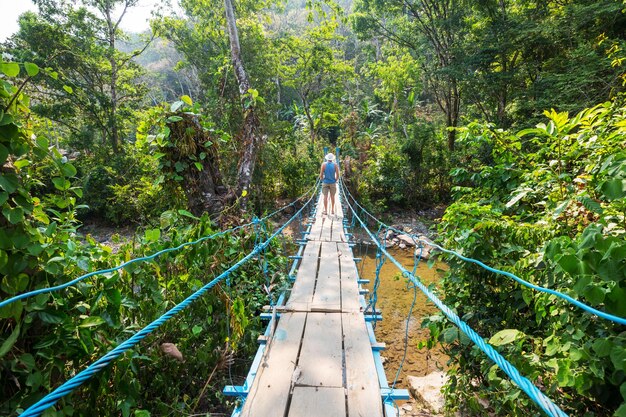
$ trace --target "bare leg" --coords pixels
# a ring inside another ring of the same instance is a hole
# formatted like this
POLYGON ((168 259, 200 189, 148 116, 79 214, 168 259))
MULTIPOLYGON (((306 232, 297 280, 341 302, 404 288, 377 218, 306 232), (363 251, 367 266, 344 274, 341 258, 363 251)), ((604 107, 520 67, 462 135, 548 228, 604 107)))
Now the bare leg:
POLYGON ((331 193, 331 214, 335 215, 335 194, 333 193, 331 193))
POLYGON ((326 193, 323 200, 324 208, 323 214, 325 214, 327 213, 328 193, 326 193))

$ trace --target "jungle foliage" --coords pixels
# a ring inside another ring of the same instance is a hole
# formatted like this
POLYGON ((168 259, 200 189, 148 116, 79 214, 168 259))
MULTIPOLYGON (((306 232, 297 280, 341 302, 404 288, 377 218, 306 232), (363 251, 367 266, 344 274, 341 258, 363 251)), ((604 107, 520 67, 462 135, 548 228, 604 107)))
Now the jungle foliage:
MULTIPOLYGON (((545 121, 532 128, 516 131, 498 129, 494 125, 474 123, 461 130, 459 146, 466 154, 462 167, 452 170, 455 200, 447 209, 439 228, 445 246, 458 248, 462 254, 515 274, 531 283, 559 291, 605 312, 622 317, 626 315, 626 157, 623 149, 626 108, 622 98, 584 110, 573 117, 554 111, 545 112, 545 121)), ((488 338, 523 374, 540 383, 542 389, 570 415, 624 415, 626 411, 626 335, 622 326, 589 314, 554 296, 529 289, 507 278, 450 257, 451 271, 443 283, 445 299, 478 333, 488 338)), ((449 409, 481 414, 486 400, 490 410, 500 415, 541 415, 527 397, 456 329, 441 321, 441 317, 431 317, 426 323, 431 329, 433 337, 442 341, 454 363, 447 388, 449 409)))
MULTIPOLYGON (((220 227, 240 222, 301 194, 316 180, 323 146, 340 147, 345 180, 363 204, 379 213, 390 208, 412 210, 449 205, 438 229, 447 246, 618 315, 626 316, 625 171, 624 45, 626 34, 624 2, 616 0, 302 0, 180 1, 180 14, 157 11, 146 34, 125 34, 119 24, 138 6, 138 0, 35 0, 39 11, 22 14, 17 32, 0 45, 0 298, 66 281, 86 272, 197 238, 220 227), (115 250, 81 231, 84 222, 137 228, 137 233, 116 243, 115 250), (257 146, 242 189, 241 159, 250 148, 251 132, 257 146), (232 5, 235 19, 227 19, 225 5, 232 5), (239 73, 243 66, 248 80, 242 83, 239 73), (237 30, 238 45, 228 36, 237 30)), ((256 234, 241 232, 79 285, 69 290, 16 303, 0 311, 1 415, 17 413, 237 260, 254 245, 256 234)), ((482 335, 493 340, 505 356, 572 415, 626 416, 626 354, 623 329, 450 257, 450 272, 441 285, 446 300, 482 335)), ((245 358, 260 324, 253 318, 267 298, 258 266, 249 265, 183 314, 46 415, 178 415, 222 409, 225 400, 218 393, 233 358, 245 358), (180 363, 158 350, 160 343, 174 342, 186 360, 180 363)), ((524 416, 538 414, 530 400, 438 316, 425 323, 451 354, 448 411, 524 416)), ((275 246, 268 254, 269 273, 280 287, 284 260, 275 246)))

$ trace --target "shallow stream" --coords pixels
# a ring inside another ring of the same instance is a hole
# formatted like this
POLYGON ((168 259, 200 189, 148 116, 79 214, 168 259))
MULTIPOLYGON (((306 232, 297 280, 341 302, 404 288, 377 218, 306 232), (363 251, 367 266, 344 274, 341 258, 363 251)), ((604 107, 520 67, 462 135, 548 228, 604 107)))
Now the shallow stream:
MULTIPOLYGON (((381 353, 385 360, 384 366, 390 387, 401 363, 404 354, 406 323, 410 307, 413 301, 413 289, 407 289, 407 283, 396 266, 387 259, 381 269, 376 308, 381 310, 383 320, 376 323, 375 333, 378 342, 384 342, 387 348, 381 353)), ((430 331, 421 328, 422 319, 435 313, 437 309, 418 288, 416 302, 409 323, 408 346, 406 358, 396 384, 396 388, 408 388, 407 376, 424 376, 436 370, 444 368, 447 358, 439 348, 429 350, 426 348, 418 349, 418 342, 427 340, 430 331)), ((361 279, 369 279, 370 283, 363 286, 373 291, 376 268, 376 250, 374 246, 359 245, 354 248, 355 257, 360 257, 364 260, 357 264, 361 279)), ((444 263, 437 263, 430 269, 424 260, 418 266, 416 273, 425 285, 438 281, 447 267, 444 263)), ((391 248, 387 251, 408 270, 412 270, 414 259, 411 250, 391 248)))

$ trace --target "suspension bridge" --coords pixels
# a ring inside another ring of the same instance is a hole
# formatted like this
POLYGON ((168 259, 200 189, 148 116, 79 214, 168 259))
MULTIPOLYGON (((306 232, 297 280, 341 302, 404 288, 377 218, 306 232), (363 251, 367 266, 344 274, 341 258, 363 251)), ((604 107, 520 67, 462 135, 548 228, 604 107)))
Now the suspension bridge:
POLYGON ((308 228, 303 234, 305 238, 302 252, 294 261, 300 261, 294 284, 287 298, 280 298, 279 304, 271 307, 270 321, 245 385, 225 388, 225 394, 244 397, 245 401, 241 410, 236 410, 233 416, 286 416, 293 417, 326 416, 332 417, 363 416, 379 417, 395 415, 391 401, 395 399, 409 399, 406 390, 393 390, 388 387, 379 352, 384 346, 376 342, 371 320, 378 319, 376 313, 365 315, 366 303, 351 247, 339 195, 335 195, 336 215, 323 215, 321 195, 308 228), (384 399, 388 412, 383 411, 384 399))
MULTIPOLYGON (((380 352, 386 347, 377 342, 372 323, 383 318, 375 306, 376 294, 369 295, 360 285, 366 282, 360 278, 352 250, 352 231, 359 226, 377 247, 377 257, 385 257, 397 266, 412 290, 418 289, 486 355, 548 416, 562 417, 567 415, 547 396, 460 318, 420 281, 415 268, 408 270, 391 256, 385 247, 385 232, 393 229, 378 220, 353 197, 343 183, 339 180, 339 192, 335 198, 336 215, 325 215, 321 209, 322 200, 318 183, 297 200, 260 219, 140 258, 130 260, 114 268, 88 273, 64 284, 25 293, 0 301, 0 308, 38 294, 60 291, 92 277, 121 269, 133 263, 147 261, 167 252, 175 251, 247 227, 258 229, 259 224, 291 207, 296 213, 274 231, 258 239, 253 250, 212 280, 31 406, 19 415, 26 417, 38 416, 137 344, 251 259, 259 259, 273 240, 281 235, 290 224, 308 215, 306 227, 296 241, 299 246, 297 254, 293 255, 289 277, 294 284, 269 305, 263 315, 269 322, 264 333, 259 339, 259 347, 243 385, 224 387, 224 394, 243 399, 232 413, 232 417, 251 416, 307 417, 311 416, 350 417, 394 417, 399 413, 394 401, 408 398, 407 390, 395 389, 395 380, 389 385, 382 363, 380 352), (377 231, 370 230, 370 219, 379 226, 377 231)), ((474 263, 492 272, 512 279, 534 290, 552 294, 598 317, 624 325, 626 319, 605 313, 551 289, 534 285, 508 272, 492 268, 475 259, 467 258, 453 251, 412 235, 418 248, 428 245, 465 261, 474 263)))

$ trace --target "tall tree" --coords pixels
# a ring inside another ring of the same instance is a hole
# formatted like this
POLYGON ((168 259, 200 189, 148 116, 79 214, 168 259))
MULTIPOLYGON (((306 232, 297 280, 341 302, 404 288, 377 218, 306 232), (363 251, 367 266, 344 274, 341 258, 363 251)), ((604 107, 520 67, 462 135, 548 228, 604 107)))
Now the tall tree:
POLYGON ((260 122, 255 110, 256 97, 254 97, 256 90, 252 90, 250 82, 244 66, 242 57, 238 31, 234 11, 233 5, 231 0, 224 0, 225 12, 227 27, 230 43, 231 58, 239 89, 239 93, 244 110, 244 117, 241 136, 242 136, 242 155, 239 162, 238 169, 238 195, 242 195, 244 203, 246 200, 247 191, 251 183, 259 148, 263 144, 263 139, 260 133, 260 122))
POLYGON ((330 21, 324 21, 308 27, 300 34, 285 34, 278 39, 281 51, 280 58, 279 77, 282 87, 293 89, 298 97, 307 122, 311 142, 315 142, 317 136, 325 123, 337 125, 339 109, 337 104, 344 92, 345 81, 353 75, 352 67, 342 59, 340 52, 333 47, 333 42, 339 38, 336 33, 337 23, 334 19, 330 21))
POLYGON ((453 151, 456 138, 456 131, 459 121, 461 103, 460 80, 462 69, 460 54, 464 32, 463 19, 466 12, 460 0, 363 0, 357 4, 355 20, 356 30, 366 36, 376 35, 402 47, 409 48, 414 55, 423 57, 423 70, 427 91, 432 94, 436 103, 445 115, 449 149, 453 151))
POLYGON ((44 80, 37 95, 43 105, 34 107, 80 136, 93 136, 87 132, 95 130, 99 133, 103 142, 108 143, 113 151, 117 152, 123 132, 124 121, 132 115, 133 108, 142 97, 144 90, 138 79, 143 72, 131 59, 143 52, 148 43, 132 53, 124 53, 118 50, 118 41, 124 36, 119 27, 128 10, 136 4, 138 0, 82 0, 77 6, 64 0, 35 0, 40 14, 28 13, 20 17, 20 31, 8 42, 10 51, 20 58, 29 59, 44 67, 52 67, 60 73, 63 82, 52 79, 44 80), (114 11, 121 10, 117 16, 114 11))

